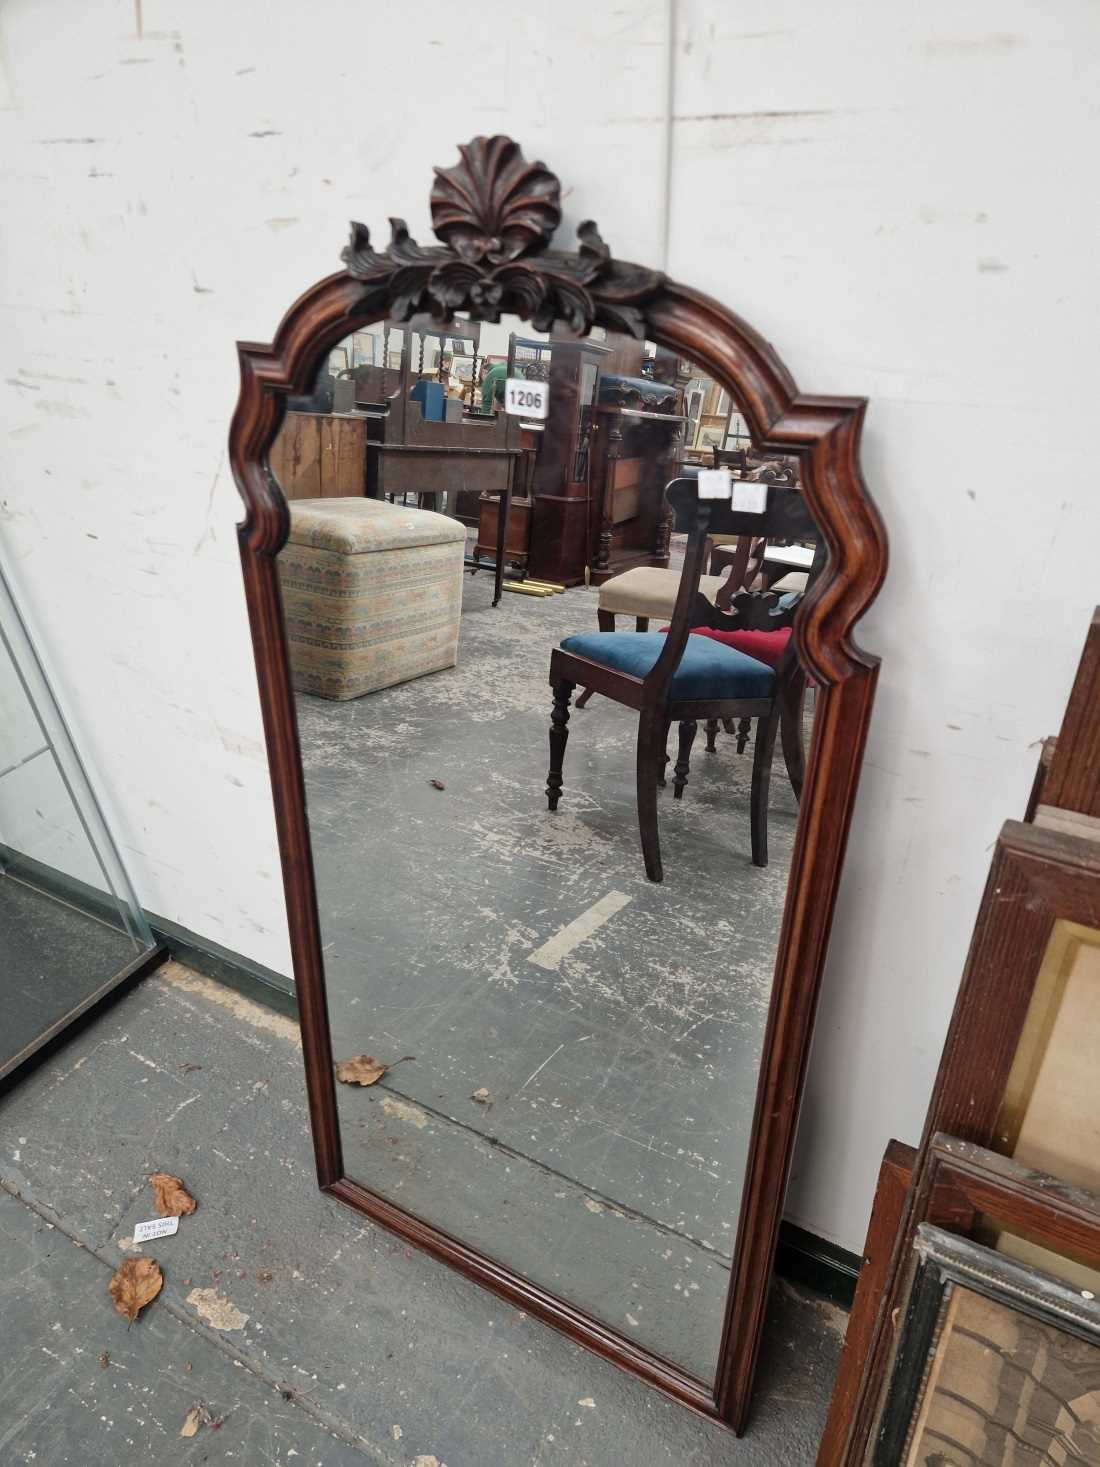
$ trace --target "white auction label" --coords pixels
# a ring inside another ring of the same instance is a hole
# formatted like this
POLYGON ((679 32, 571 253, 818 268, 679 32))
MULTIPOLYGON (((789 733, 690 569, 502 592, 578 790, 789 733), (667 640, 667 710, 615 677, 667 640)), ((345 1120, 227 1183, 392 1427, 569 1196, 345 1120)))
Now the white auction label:
POLYGON ((764 482, 739 480, 733 485, 732 506, 734 510, 750 513, 764 513, 767 507, 767 495, 768 485, 764 482))
POLYGON ((135 1226, 133 1237, 133 1243, 138 1244, 159 1238, 173 1235, 177 1232, 179 1225, 179 1216, 173 1216, 140 1223, 135 1226))
POLYGON ((724 468, 717 469, 700 469, 698 476, 698 499, 730 499, 732 482, 729 470, 724 468))
POLYGON ((548 417, 549 387, 548 383, 524 379, 508 378, 505 385, 505 409, 508 414, 543 420, 548 417))

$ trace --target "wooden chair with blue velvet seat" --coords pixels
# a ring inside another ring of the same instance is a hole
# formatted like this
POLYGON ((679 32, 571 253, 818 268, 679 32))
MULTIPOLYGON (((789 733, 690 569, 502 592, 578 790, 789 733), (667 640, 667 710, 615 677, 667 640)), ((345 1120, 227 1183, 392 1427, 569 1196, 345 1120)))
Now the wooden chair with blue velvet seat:
MULTIPOLYGON (((550 810, 557 809, 563 786, 562 772, 568 735, 569 705, 575 686, 587 687, 639 712, 636 770, 639 826, 646 875, 656 883, 663 879, 657 816, 658 787, 663 775, 670 724, 679 723, 678 753, 674 767, 674 798, 681 798, 688 779, 690 753, 700 720, 755 718, 757 722, 750 796, 750 835, 753 864, 767 865, 767 810, 774 745, 783 709, 800 696, 804 685, 792 638, 775 668, 709 637, 689 635, 701 615, 699 584, 711 528, 737 533, 753 532, 761 517, 732 510, 730 502, 700 500, 695 478, 674 479, 665 492, 679 532, 689 535, 675 608, 667 634, 597 631, 568 636, 552 654, 549 680, 553 690, 547 794, 550 810)), ((767 519, 805 518, 806 512, 799 493, 771 490, 767 519)), ((776 630, 792 623, 797 609, 773 593, 760 593, 761 609, 776 630)))

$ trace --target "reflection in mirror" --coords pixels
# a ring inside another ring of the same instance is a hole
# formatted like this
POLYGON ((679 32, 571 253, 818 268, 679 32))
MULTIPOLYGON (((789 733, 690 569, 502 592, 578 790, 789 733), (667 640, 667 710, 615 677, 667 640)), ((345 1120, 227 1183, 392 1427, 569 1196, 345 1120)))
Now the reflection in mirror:
POLYGON ((337 1086, 346 1174, 708 1383, 715 1375, 761 1054, 814 702, 791 638, 799 601, 824 560, 801 494, 797 461, 755 452, 735 403, 701 368, 656 345, 597 330, 584 339, 541 333, 519 320, 448 325, 420 318, 359 329, 327 357, 310 396, 292 400, 269 460, 292 511, 280 576, 300 730, 335 1060, 373 1056, 337 1086), (660 653, 680 632, 685 648, 658 691, 660 653), (697 500, 699 470, 723 469, 716 502, 697 500), (700 573, 698 594, 676 599, 685 570, 700 573))
POLYGON ((5 1019, 0 1034, 0 1084, 9 1084, 53 1039, 128 978, 154 965, 157 950, 36 654, 14 596, 0 566, 0 995, 5 1019))

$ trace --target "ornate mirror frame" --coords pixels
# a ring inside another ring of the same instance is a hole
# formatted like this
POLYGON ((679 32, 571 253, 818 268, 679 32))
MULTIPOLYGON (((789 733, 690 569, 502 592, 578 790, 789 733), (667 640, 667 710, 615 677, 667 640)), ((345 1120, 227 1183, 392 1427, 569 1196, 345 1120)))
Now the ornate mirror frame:
POLYGON ((659 272, 615 260, 591 221, 579 225, 576 253, 548 248, 561 216, 559 180, 541 163, 528 164, 512 140, 493 136, 462 146, 457 167, 436 171, 430 206, 439 246, 420 247, 395 218, 389 248, 377 252, 364 225, 354 223, 343 270, 318 282, 289 309, 271 345, 240 343, 241 390, 229 438, 230 462, 246 511, 238 532, 274 796, 318 1177, 321 1188, 515 1304, 701 1412, 741 1429, 746 1418, 831 922, 877 676, 878 659, 857 647, 852 630, 876 594, 886 570, 886 537, 859 470, 859 443, 866 399, 802 395, 768 343, 722 305, 659 272), (813 732, 777 953, 718 1367, 713 1385, 702 1382, 576 1307, 367 1189, 344 1174, 305 788, 275 560, 290 529, 288 505, 266 462, 283 419, 287 395, 308 392, 326 352, 350 333, 384 318, 403 320, 426 309, 444 324, 456 309, 492 321, 505 311, 528 319, 540 330, 562 321, 581 333, 594 324, 643 336, 698 364, 738 401, 756 447, 799 457, 806 499, 828 546, 828 564, 801 609, 794 631, 800 653, 818 689, 813 732))

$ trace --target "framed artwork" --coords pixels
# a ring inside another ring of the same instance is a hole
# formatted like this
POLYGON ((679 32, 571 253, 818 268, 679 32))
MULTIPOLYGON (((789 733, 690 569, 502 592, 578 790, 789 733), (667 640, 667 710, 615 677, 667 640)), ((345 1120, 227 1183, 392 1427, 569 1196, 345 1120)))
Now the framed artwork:
POLYGON ((998 1253, 923 1222, 917 1230, 914 1247, 918 1259, 881 1426, 872 1459, 873 1467, 963 1467, 967 1464, 1057 1463, 1082 1464, 1100 1462, 1100 1300, 998 1253))
MULTIPOLYGON (((963 1143, 995 1148, 997 1165, 1039 1167, 1070 1183, 1100 1191, 1100 1150, 1095 1115, 1095 1035, 1100 1012, 1100 787, 1095 776, 1100 747, 1100 619, 1099 612, 1092 619, 1058 739, 1045 741, 1024 822, 1007 821, 999 836, 931 1099, 912 1192, 889 1220, 881 1220, 878 1236, 892 1224, 895 1244, 884 1278, 877 1274, 875 1288, 857 1291, 852 1350, 846 1348, 817 1467, 863 1464, 894 1343, 893 1323, 901 1306, 914 1228, 931 1217, 932 1197, 944 1203, 945 1158, 936 1151, 936 1132, 955 1136, 956 1162, 963 1143)), ((1052 1250, 1026 1226, 1002 1222, 983 1231, 1001 1250, 1058 1273, 1064 1279, 1100 1295, 1100 1254, 1052 1250)), ((957 1221, 963 1231, 974 1225, 964 1208, 957 1221)))
MULTIPOLYGON (((923 1258, 919 1241, 931 1231, 952 1234, 958 1244, 977 1248, 986 1258, 987 1272, 1015 1268, 1041 1279, 1045 1291, 1055 1284, 1079 1302, 1100 1299, 1100 1288, 1087 1287, 1100 1263, 1100 1195, 1030 1168, 983 1147, 940 1134, 931 1138, 923 1164, 910 1192, 909 1228, 894 1230, 902 1253, 893 1257, 899 1284, 877 1351, 865 1367, 858 1398, 845 1423, 831 1413, 818 1464, 883 1467, 889 1462, 968 1466, 1014 1460, 1006 1457, 912 1455, 913 1435, 900 1434, 899 1373, 912 1369, 911 1329, 924 1328, 929 1315, 946 1323, 930 1304, 919 1320, 910 1311, 923 1258), (886 1439, 895 1455, 884 1454, 886 1439)), ((895 1188, 884 1192, 883 1207, 897 1219, 895 1188)), ((869 1238, 880 1232, 873 1215, 869 1238)), ((1023 1455, 1020 1461, 1056 1460, 1023 1455)), ((916 1431, 912 1412, 905 1418, 916 1431)))

